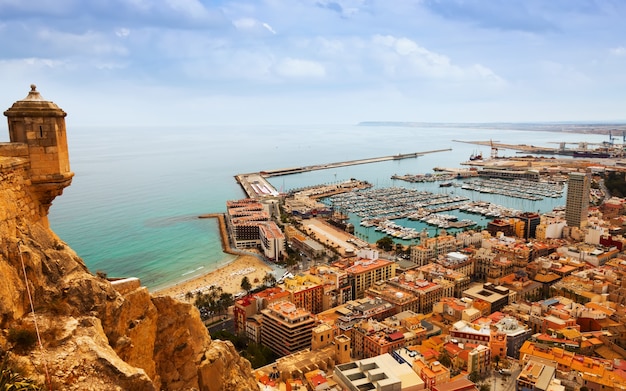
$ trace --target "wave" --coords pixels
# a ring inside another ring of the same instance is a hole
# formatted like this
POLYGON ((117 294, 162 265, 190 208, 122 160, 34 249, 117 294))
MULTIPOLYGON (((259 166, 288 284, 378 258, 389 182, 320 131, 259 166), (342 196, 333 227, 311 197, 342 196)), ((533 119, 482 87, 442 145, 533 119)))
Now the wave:
POLYGON ((204 266, 201 266, 197 268, 186 272, 181 275, 181 276, 185 276, 193 273, 204 268, 204 266))

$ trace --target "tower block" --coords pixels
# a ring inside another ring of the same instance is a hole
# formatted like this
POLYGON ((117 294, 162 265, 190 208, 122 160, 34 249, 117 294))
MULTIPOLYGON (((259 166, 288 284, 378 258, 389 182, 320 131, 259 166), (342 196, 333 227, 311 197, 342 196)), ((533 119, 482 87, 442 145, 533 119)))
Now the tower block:
POLYGON ((36 85, 31 85, 31 90, 26 98, 15 102, 4 114, 7 118, 10 138, 10 142, 25 152, 25 156, 19 156, 28 159, 28 173, 31 184, 31 190, 40 203, 40 215, 43 223, 47 226, 48 211, 55 197, 62 194, 64 188, 70 185, 74 174, 70 169, 65 119, 67 114, 53 102, 45 100, 36 89, 36 85))

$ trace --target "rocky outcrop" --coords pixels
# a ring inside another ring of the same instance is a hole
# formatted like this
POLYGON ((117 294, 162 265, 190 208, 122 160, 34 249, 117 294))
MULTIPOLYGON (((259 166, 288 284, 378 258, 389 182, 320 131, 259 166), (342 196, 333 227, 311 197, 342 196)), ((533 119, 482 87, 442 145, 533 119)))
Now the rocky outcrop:
POLYGON ((138 283, 116 284, 90 273, 81 259, 47 227, 36 191, 32 191, 27 165, 20 157, 0 157, 0 277, 0 350, 8 351, 12 361, 34 378, 56 390, 242 390, 258 390, 249 362, 238 355, 231 343, 212 340, 194 307, 167 297, 154 297, 138 283), (42 345, 31 343, 38 334, 42 345))

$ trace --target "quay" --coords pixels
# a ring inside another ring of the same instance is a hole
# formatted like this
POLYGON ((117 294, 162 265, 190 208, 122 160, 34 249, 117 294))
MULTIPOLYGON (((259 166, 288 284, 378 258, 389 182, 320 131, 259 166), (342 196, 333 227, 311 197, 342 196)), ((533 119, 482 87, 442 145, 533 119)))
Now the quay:
POLYGON ((449 148, 447 149, 442 149, 393 155, 386 156, 345 161, 332 163, 304 166, 261 171, 256 173, 240 174, 235 175, 235 178, 249 198, 259 199, 260 198, 275 197, 280 194, 265 178, 276 176, 287 175, 319 170, 329 169, 348 166, 375 163, 393 160, 398 160, 410 158, 414 158, 428 154, 453 150, 449 148))

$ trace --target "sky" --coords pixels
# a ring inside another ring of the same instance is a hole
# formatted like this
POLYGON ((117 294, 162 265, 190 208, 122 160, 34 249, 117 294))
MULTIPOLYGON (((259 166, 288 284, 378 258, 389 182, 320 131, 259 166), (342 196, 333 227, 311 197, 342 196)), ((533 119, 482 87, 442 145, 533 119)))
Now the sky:
POLYGON ((56 103, 68 113, 67 122, 76 125, 210 125, 355 124, 364 121, 457 122, 626 121, 626 0, 257 0, 0 0, 0 106, 4 110, 26 96, 33 83, 44 98, 56 103))

